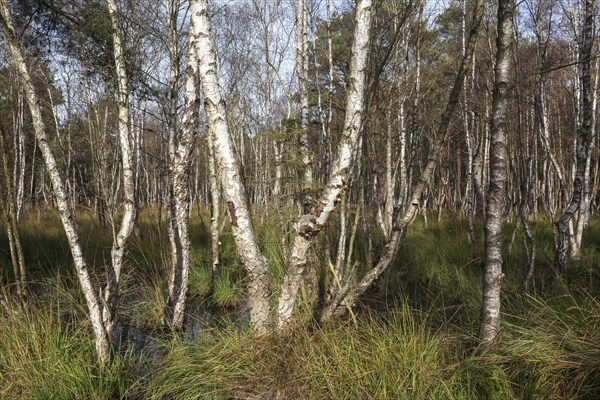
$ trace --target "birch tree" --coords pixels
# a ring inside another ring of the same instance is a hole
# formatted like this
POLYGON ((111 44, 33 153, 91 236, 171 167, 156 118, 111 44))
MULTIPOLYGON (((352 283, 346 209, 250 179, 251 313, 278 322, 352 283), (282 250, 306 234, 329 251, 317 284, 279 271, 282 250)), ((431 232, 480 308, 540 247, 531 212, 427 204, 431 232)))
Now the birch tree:
MULTIPOLYGON (((309 124, 309 105, 308 82, 308 67, 309 63, 308 52, 308 11, 307 0, 298 0, 296 6, 296 67, 298 78, 298 84, 301 104, 300 119, 301 136, 300 137, 300 148, 304 171, 303 191, 307 192, 311 188, 313 179, 312 159, 309 146, 308 132, 309 124)), ((310 196, 304 192, 303 198, 308 201, 310 196)))
POLYGON ((204 105, 208 126, 208 134, 211 135, 218 173, 237 248, 248 277, 247 286, 250 310, 250 318, 254 329, 259 333, 264 333, 269 329, 270 319, 271 274, 266 260, 259 247, 251 219, 239 161, 235 152, 227 123, 225 103, 222 98, 218 81, 216 59, 211 34, 210 22, 208 14, 208 0, 191 0, 190 5, 194 39, 199 65, 199 74, 204 97, 204 105))
POLYGON ((53 192, 58 208, 59 213, 67 238, 83 294, 85 298, 95 339, 95 346, 100 362, 105 363, 110 360, 110 338, 103 323, 101 299, 92 282, 87 263, 82 250, 75 216, 65 189, 64 183, 58 169, 56 160, 46 132, 46 127, 42 117, 39 98, 34 86, 22 52, 18 43, 12 18, 7 0, 0 0, 0 7, 1 21, 5 40, 7 44, 24 89, 26 101, 30 110, 35 136, 40 151, 44 159, 46 170, 51 182, 53 192))
MULTIPOLYGON (((169 283, 169 294, 166 311, 165 322, 170 325, 172 329, 181 329, 183 323, 186 295, 188 287, 190 262, 189 216, 190 202, 190 186, 189 177, 198 124, 199 101, 198 90, 198 59, 196 51, 196 40, 199 33, 195 18, 191 18, 188 41, 188 62, 185 72, 185 106, 181 129, 174 150, 173 169, 173 184, 172 188, 174 202, 172 234, 176 244, 175 253, 172 257, 172 271, 169 283)), ((189 9, 193 16, 198 10, 198 3, 192 2, 189 9)), ((211 222, 211 231, 214 236, 215 230, 213 222, 211 222)), ((218 246, 215 251, 213 236, 213 257, 216 250, 218 255, 218 246)), ((214 189, 211 184, 211 193, 214 198, 214 189)), ((216 217, 212 214, 210 221, 216 217)), ((213 258, 213 270, 215 267, 215 262, 213 258)))
POLYGON ((483 297, 479 338, 481 345, 488 346, 496 339, 500 325, 500 293, 503 276, 502 269, 502 251, 503 247, 502 230, 504 223, 504 217, 507 177, 507 125, 510 90, 509 83, 511 76, 514 0, 499 0, 498 11, 498 30, 496 44, 495 78, 492 105, 492 120, 490 152, 490 180, 487 201, 486 216, 484 232, 485 259, 484 264, 483 297))
POLYGON ((576 166, 573 188, 570 200, 556 224, 558 235, 558 244, 555 257, 555 266, 559 273, 565 274, 566 269, 570 235, 569 226, 575 214, 580 207, 584 195, 588 153, 592 142, 592 124, 593 118, 592 111, 593 107, 591 81, 591 61, 594 30, 593 0, 585 0, 584 9, 584 20, 580 37, 578 60, 580 64, 581 71, 579 75, 580 104, 579 108, 579 123, 577 127, 575 142, 576 146, 575 162, 576 166))
POLYGON ((123 201, 124 211, 123 216, 119 230, 116 233, 113 225, 113 244, 111 252, 111 264, 107 272, 107 282, 104 295, 105 304, 103 312, 103 318, 107 333, 111 337, 113 332, 118 301, 118 286, 127 242, 133 230, 137 212, 135 197, 135 185, 133 159, 133 152, 131 144, 129 126, 129 110, 128 79, 125 62, 125 57, 121 37, 121 29, 116 0, 107 0, 108 9, 111 21, 114 57, 118 88, 117 96, 118 112, 118 137, 121 154, 121 161, 123 180, 123 189, 124 197, 123 201))
POLYGON ((295 304, 303 274, 308 262, 307 254, 313 239, 322 229, 335 209, 339 198, 343 191, 347 190, 359 145, 363 121, 366 86, 366 73, 370 42, 370 38, 372 7, 371 0, 361 0, 357 4, 349 83, 344 124, 337 155, 332 163, 328 182, 322 195, 308 213, 300 217, 295 226, 295 234, 287 264, 286 263, 279 299, 277 313, 277 325, 281 328, 286 326, 292 318, 295 304))
POLYGON ((4 182, 3 187, 0 191, 0 206, 5 217, 6 233, 8 238, 10 255, 17 292, 18 297, 22 305, 27 305, 27 290, 26 286, 27 276, 26 267, 23 250, 18 229, 18 200, 15 202, 14 190, 9 171, 9 166, 8 157, 9 153, 5 141, 5 132, 2 126, 0 126, 0 153, 1 171, 0 176, 4 182))
POLYGON ((475 4, 465 54, 462 58, 455 81, 453 85, 436 131, 436 137, 429 157, 417 183, 412 191, 405 208, 401 204, 397 204, 393 211, 392 222, 392 233, 386 242, 383 253, 374 267, 358 282, 348 286, 347 290, 332 300, 325 308, 320 319, 327 320, 337 314, 343 313, 371 286, 396 258, 397 253, 409 227, 418 212, 421 198, 429 182, 440 159, 443 148, 448 138, 448 127, 452 116, 459 100, 465 76, 469 68, 484 10, 483 0, 478 0, 475 4), (397 220, 402 210, 403 212, 400 221, 397 220))

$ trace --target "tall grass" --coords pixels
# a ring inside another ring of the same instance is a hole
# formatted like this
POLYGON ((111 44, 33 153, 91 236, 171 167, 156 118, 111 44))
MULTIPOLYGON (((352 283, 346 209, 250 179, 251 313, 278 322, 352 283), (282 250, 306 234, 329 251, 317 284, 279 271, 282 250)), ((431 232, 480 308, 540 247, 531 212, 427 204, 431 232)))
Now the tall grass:
MULTIPOLYGON (((312 318, 309 307, 304 305, 296 327, 264 337, 256 337, 238 316, 243 305, 245 274, 228 228, 221 237, 221 270, 216 280, 211 282, 209 229, 193 213, 190 298, 203 312, 212 311, 211 329, 185 336, 167 335, 155 328, 161 327, 170 262, 163 226, 159 226, 150 211, 141 215, 142 237, 131 240, 122 277, 120 322, 143 328, 161 348, 152 361, 151 375, 141 375, 135 358, 119 355, 110 366, 100 368, 95 362, 94 347, 83 298, 76 281, 59 220, 51 215, 30 216, 21 227, 31 278, 52 277, 50 283, 30 283, 31 305, 30 311, 0 309, 0 398, 79 398, 108 399, 124 397, 190 399, 270 398, 277 399, 479 399, 600 398, 600 219, 593 218, 585 235, 581 259, 570 263, 567 277, 558 279, 553 271, 552 226, 546 221, 532 221, 532 228, 538 247, 535 278, 525 292, 526 247, 518 234, 511 257, 505 254, 501 334, 495 346, 482 354, 473 352, 479 321, 483 254, 481 225, 477 227, 479 242, 470 244, 465 221, 448 219, 426 226, 418 221, 412 226, 396 261, 364 298, 357 311, 357 326, 340 321, 320 327, 312 318)), ((104 266, 110 257, 111 235, 87 215, 79 217, 85 250, 99 283, 103 282, 104 266)), ((273 270, 275 292, 283 270, 282 236, 285 229, 273 218, 256 223, 259 240, 273 270)), ((365 273, 367 238, 360 231, 352 258, 360 262, 360 273, 365 273)), ((319 236, 310 266, 319 269, 324 265, 324 235, 319 236)), ((384 243, 379 232, 372 236, 375 260, 384 243)), ((336 242, 335 228, 327 228, 330 241, 336 242)), ((511 225, 506 227, 505 240, 510 240, 511 225)))
POLYGON ((116 356, 110 365, 102 366, 98 364, 92 335, 80 306, 69 302, 74 298, 62 289, 56 292, 62 301, 37 305, 32 303, 29 310, 19 310, 7 307, 0 311, 0 398, 7 399, 99 399, 124 398, 129 388, 133 385, 132 372, 133 364, 128 356, 116 356))
POLYGON ((426 320, 421 316, 417 316, 404 306, 399 306, 397 310, 385 317, 365 315, 356 327, 340 323, 310 331, 300 327, 266 337, 257 338, 247 331, 238 332, 226 330, 214 333, 212 341, 194 342, 174 341, 167 345, 167 356, 162 360, 160 369, 147 389, 148 398, 198 399, 211 398, 273 398, 334 399, 385 398, 459 398, 463 392, 459 380, 450 367, 458 344, 454 336, 428 330, 426 320))

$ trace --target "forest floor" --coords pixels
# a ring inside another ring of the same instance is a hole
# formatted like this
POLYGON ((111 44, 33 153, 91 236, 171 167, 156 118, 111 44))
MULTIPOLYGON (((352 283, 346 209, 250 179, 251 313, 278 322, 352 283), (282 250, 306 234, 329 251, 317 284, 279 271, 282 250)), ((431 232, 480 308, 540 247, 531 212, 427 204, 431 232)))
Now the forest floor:
MULTIPOLYGON (((32 209, 20 226, 29 274, 29 309, 21 310, 14 303, 10 262, 5 234, 0 234, 0 267, 3 274, 3 305, 0 309, 0 399, 112 399, 116 398, 199 399, 532 399, 600 398, 600 218, 594 216, 584 237, 581 259, 570 262, 566 277, 558 278, 553 269, 553 239, 551 225, 546 219, 531 222, 537 248, 535 276, 526 291, 524 283, 527 270, 527 244, 519 231, 511 254, 505 253, 501 334, 495 347, 484 352, 474 351, 481 300, 482 229, 478 227, 479 242, 471 245, 465 221, 448 218, 425 225, 421 219, 412 225, 395 263, 356 309, 356 321, 350 318, 321 326, 313 321, 306 302, 300 305, 298 324, 287 331, 257 338, 248 330, 243 289, 244 274, 231 237, 226 228, 221 239, 221 273, 211 288, 209 219, 205 212, 192 212, 192 264, 186 332, 171 334, 161 327, 169 258, 164 228, 156 222, 156 210, 147 210, 140 216, 141 236, 131 240, 121 286, 120 325, 116 332, 117 354, 110 366, 98 367, 84 301, 73 272, 69 250, 57 214, 32 209)), ((103 267, 110 257, 111 232, 90 215, 80 211, 79 222, 85 253, 100 282, 104 277, 103 267)), ((261 245, 273 269, 275 284, 282 278, 281 225, 266 218, 256 223, 261 245)), ((353 258, 365 264, 367 238, 359 233, 353 258)), ((325 264, 322 242, 313 251, 314 266, 325 264)), ((375 260, 383 245, 383 237, 373 237, 375 260)), ((507 224, 505 237, 507 248, 515 224, 507 224)), ((336 243, 332 229, 328 239, 336 243)))

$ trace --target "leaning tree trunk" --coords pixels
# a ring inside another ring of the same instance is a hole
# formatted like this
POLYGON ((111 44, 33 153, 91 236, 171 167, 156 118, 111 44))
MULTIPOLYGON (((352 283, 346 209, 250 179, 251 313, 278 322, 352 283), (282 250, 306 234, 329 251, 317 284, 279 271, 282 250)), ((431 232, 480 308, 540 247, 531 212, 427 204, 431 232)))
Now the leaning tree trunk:
POLYGON ((348 290, 346 295, 327 305, 322 313, 321 320, 328 320, 335 314, 342 314, 369 288, 394 260, 408 228, 416 216, 419 208, 420 200, 432 176, 448 137, 448 127, 460 96, 464 81, 475 46, 478 31, 484 11, 484 5, 483 0, 478 0, 475 5, 472 23, 467 44, 465 55, 462 59, 457 76, 451 91, 444 111, 437 129, 435 141, 427 163, 415 188, 411 193, 410 202, 406 204, 406 208, 399 223, 396 219, 404 205, 398 203, 394 210, 392 221, 394 223, 391 235, 377 264, 356 284, 348 290))
POLYGON ((248 277, 247 285, 250 310, 250 318, 254 328, 259 333, 263 333, 269 328, 270 320, 271 274, 265 257, 260 251, 252 224, 244 184, 242 178, 239 161, 236 156, 227 124, 225 104, 221 96, 218 80, 215 53, 211 39, 207 0, 191 0, 191 18, 193 22, 197 56, 199 60, 199 73, 205 99, 204 104, 209 130, 208 134, 212 136, 218 172, 237 248, 248 277))
POLYGON ((591 143, 592 121, 592 96, 590 71, 592 52, 594 19, 593 10, 594 0, 585 0, 585 20, 580 37, 579 52, 579 58, 581 65, 581 72, 579 78, 581 97, 580 111, 579 116, 580 120, 576 134, 576 168, 571 199, 561 216, 556 224, 559 238, 555 259, 555 267, 559 273, 564 274, 566 271, 570 232, 569 225, 575 213, 579 209, 584 190, 584 185, 586 170, 586 160, 591 143))
POLYGON ((347 189, 353 164, 356 157, 357 145, 362 127, 365 97, 365 85, 370 33, 372 7, 371 0, 362 0, 357 4, 356 13, 356 21, 352 51, 352 56, 344 127, 341 137, 337 157, 331 165, 331 175, 323 193, 320 198, 307 214, 303 215, 296 224, 296 233, 287 264, 285 268, 279 299, 277 317, 277 323, 279 327, 283 327, 291 320, 301 281, 307 262, 307 254, 313 239, 324 226, 337 205, 341 192, 347 189))
MULTIPOLYGON (((173 258, 172 273, 169 286, 169 295, 166 308, 165 321, 173 329, 180 329, 183 325, 185 302, 188 287, 190 263, 189 215, 190 201, 190 185, 189 178, 198 123, 199 100, 198 93, 198 59, 196 51, 196 36, 199 31, 193 18, 190 23, 188 43, 188 63, 185 73, 185 105, 181 131, 175 149, 173 164, 173 183, 172 187, 174 204, 173 216, 175 220, 174 231, 177 254, 173 258)), ((193 3, 191 7, 192 13, 197 11, 197 4, 193 3)), ((211 230, 214 235, 214 227, 211 221, 211 230)))
POLYGON ((497 47, 495 69, 495 79, 492 104, 492 119, 490 153, 490 180, 487 201, 486 217, 484 230, 485 262, 484 268, 483 297, 479 338, 481 346, 488 346, 493 343, 497 336, 500 325, 500 293, 503 276, 502 269, 502 230, 505 219, 505 206, 507 175, 507 122, 510 90, 509 85, 512 58, 511 53, 514 4, 514 0, 499 0, 498 11, 498 24, 497 47))
POLYGON ((118 299, 118 287, 126 244, 133 230, 137 213, 135 197, 135 185, 133 163, 133 152, 131 147, 129 129, 128 79, 125 65, 124 50, 121 42, 120 27, 116 0, 107 0, 108 8, 111 20, 114 57, 118 84, 117 102, 118 106, 118 136, 121 155, 124 197, 124 212, 119 231, 114 234, 111 256, 111 264, 107 272, 107 281, 104 296, 105 303, 103 313, 103 320, 107 332, 110 337, 113 333, 118 299))
POLYGON ((8 46, 14 62, 20 76, 28 105, 30 109, 35 136, 46 165, 46 169, 51 182, 62 223, 68 240, 78 277, 87 305, 94 334, 96 349, 100 362, 105 363, 110 360, 110 339, 104 327, 102 316, 102 304, 90 277, 86 260, 83 253, 78 234, 78 229, 73 212, 66 193, 63 181, 58 170, 57 164, 46 133, 46 128, 42 116, 40 101, 36 92, 16 37, 15 31, 7 0, 0 0, 1 21, 4 34, 4 39, 8 46))

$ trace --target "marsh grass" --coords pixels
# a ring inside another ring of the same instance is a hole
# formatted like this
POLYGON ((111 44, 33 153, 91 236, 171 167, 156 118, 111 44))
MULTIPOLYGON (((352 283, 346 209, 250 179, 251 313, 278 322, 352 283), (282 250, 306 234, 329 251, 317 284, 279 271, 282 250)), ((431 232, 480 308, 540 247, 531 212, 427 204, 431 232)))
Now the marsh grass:
POLYGON ((167 355, 149 387, 147 394, 150 398, 194 399, 209 398, 219 399, 248 397, 257 398, 350 399, 365 398, 451 398, 460 390, 460 382, 448 366, 458 342, 452 337, 429 331, 423 316, 417 316, 401 305, 395 311, 383 317, 370 314, 361 319, 358 326, 337 323, 327 327, 310 330, 297 326, 286 332, 258 338, 247 331, 221 331, 214 334, 215 340, 208 342, 190 342, 176 341, 168 344, 167 355))
POLYGON ((235 307, 241 304, 243 298, 242 293, 242 279, 238 276, 238 272, 228 268, 219 274, 214 283, 214 287, 212 295, 212 299, 219 307, 235 307))
MULTIPOLYGON (((567 277, 558 279, 553 270, 553 237, 548 220, 531 222, 538 247, 536 274, 527 292, 524 287, 527 252, 521 233, 517 235, 511 258, 505 253, 502 326, 497 345, 485 352, 474 352, 481 298, 483 235, 481 224, 477 226, 478 243, 470 244, 466 222, 449 218, 425 226, 419 218, 411 228, 397 259, 357 308, 358 325, 342 320, 321 327, 303 305, 296 325, 286 332, 257 338, 236 314, 243 303, 245 274, 228 227, 221 237, 221 271, 211 284, 209 228, 193 213, 192 225, 192 262, 189 291, 191 300, 205 311, 214 310, 213 324, 192 342, 181 335, 157 334, 161 350, 152 361, 152 375, 141 377, 130 355, 119 355, 109 367, 100 368, 95 361, 94 347, 84 301, 72 269, 69 252, 58 218, 51 214, 30 215, 21 226, 30 277, 31 309, 13 312, 10 304, 0 310, 0 398, 119 398, 228 399, 232 398, 317 399, 479 399, 600 398, 600 219, 592 217, 580 259, 570 261, 567 277)), ((141 237, 131 239, 122 278, 120 320, 153 333, 161 328, 170 262, 163 226, 159 226, 151 209, 140 215, 141 237)), ((84 248, 96 280, 101 284, 112 241, 110 232, 85 213, 79 217, 84 248)), ((274 272, 274 302, 283 269, 282 237, 288 233, 273 215, 256 223, 260 243, 274 272)), ((336 244, 336 232, 333 228, 321 235, 311 257, 313 267, 324 272, 324 237, 336 244)), ((366 272, 367 238, 359 231, 352 258, 360 262, 359 273, 366 272)), ((379 233, 373 232, 374 260, 382 250, 383 240, 379 233)), ((11 280, 8 254, 0 255, 4 279, 11 280)), ((505 242, 509 241, 513 226, 506 225, 505 242)), ((0 231, 0 246, 6 239, 0 231)))
POLYGON ((116 355, 112 364, 105 366, 100 366, 95 362, 96 356, 93 339, 84 313, 77 298, 63 288, 61 282, 44 282, 39 285, 50 285, 49 292, 53 292, 59 301, 54 302, 44 301, 43 304, 30 303, 29 311, 5 308, 0 311, 0 399, 96 399, 125 398, 128 390, 133 385, 132 362, 128 355, 116 355))

